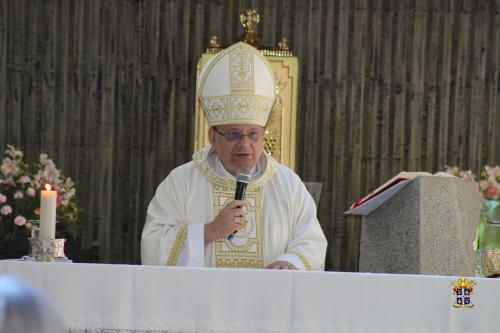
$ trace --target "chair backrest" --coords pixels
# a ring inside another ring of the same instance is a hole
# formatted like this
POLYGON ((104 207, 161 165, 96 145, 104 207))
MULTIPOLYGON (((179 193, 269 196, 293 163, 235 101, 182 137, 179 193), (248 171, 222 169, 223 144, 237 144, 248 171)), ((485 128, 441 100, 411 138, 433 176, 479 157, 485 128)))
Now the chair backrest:
POLYGON ((304 182, 305 185, 307 189, 310 193, 317 207, 319 204, 319 202, 321 194, 322 187, 322 183, 318 182, 304 182))

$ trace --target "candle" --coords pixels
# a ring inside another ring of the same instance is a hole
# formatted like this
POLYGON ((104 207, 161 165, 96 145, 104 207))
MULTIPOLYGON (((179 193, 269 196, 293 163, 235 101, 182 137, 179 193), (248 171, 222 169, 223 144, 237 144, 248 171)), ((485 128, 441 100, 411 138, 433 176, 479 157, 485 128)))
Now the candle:
POLYGON ((46 189, 41 191, 40 221, 40 232, 39 237, 43 239, 55 239, 56 210, 57 192, 51 190, 51 185, 45 185, 46 189))

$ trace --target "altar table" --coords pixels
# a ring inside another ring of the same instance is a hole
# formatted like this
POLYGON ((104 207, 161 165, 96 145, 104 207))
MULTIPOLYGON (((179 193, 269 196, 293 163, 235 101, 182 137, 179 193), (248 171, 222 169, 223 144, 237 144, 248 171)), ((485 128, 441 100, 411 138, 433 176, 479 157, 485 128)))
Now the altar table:
POLYGON ((273 270, 166 267, 123 265, 25 262, 17 261, 0 261, 0 274, 6 273, 17 277, 39 288, 54 301, 61 311, 69 332, 135 333, 142 332, 309 332, 475 332, 500 332, 500 279, 466 278, 472 288, 468 307, 460 306, 460 298, 453 289, 460 277, 332 272, 277 271, 273 270))

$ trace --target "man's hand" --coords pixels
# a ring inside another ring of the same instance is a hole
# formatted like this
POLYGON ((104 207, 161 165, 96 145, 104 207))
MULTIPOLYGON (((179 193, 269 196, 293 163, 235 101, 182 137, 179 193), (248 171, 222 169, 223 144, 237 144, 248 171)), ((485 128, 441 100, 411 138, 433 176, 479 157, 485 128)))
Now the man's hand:
POLYGON ((216 240, 228 237, 231 234, 243 227, 246 210, 244 205, 244 201, 240 200, 234 200, 226 205, 213 220, 213 221, 205 225, 204 232, 205 246, 216 240))
POLYGON ((292 264, 286 261, 275 261, 267 266, 266 268, 269 269, 290 270, 297 270, 297 268, 292 264))

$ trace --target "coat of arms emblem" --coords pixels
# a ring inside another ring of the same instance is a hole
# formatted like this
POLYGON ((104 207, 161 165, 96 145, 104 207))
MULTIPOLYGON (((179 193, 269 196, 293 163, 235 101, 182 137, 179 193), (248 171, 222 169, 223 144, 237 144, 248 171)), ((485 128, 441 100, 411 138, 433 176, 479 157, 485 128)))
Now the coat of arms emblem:
POLYGON ((471 308, 475 306, 471 301, 471 296, 474 291, 474 286, 476 285, 476 281, 472 280, 469 280, 465 278, 460 278, 451 285, 453 286, 452 291, 455 297, 455 301, 452 306, 455 308, 471 308))

